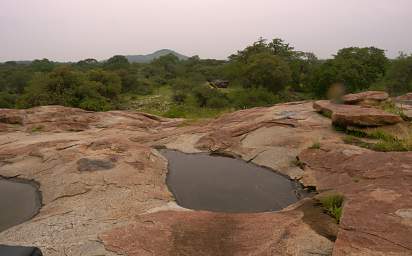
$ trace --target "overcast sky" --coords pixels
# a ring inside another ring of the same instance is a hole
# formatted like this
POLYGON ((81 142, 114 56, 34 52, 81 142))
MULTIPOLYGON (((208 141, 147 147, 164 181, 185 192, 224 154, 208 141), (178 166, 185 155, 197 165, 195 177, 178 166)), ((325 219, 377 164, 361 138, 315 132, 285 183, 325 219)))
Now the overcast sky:
POLYGON ((189 56, 198 55, 204 58, 218 58, 222 59, 262 37, 269 39, 279 37, 292 44, 298 50, 311 51, 322 58, 329 57, 341 48, 351 46, 375 46, 387 50, 388 56, 393 57, 400 51, 412 53, 412 0, 0 0, 0 61, 45 58, 62 61, 74 61, 90 57, 104 59, 116 54, 146 54, 162 48, 170 48, 189 56))

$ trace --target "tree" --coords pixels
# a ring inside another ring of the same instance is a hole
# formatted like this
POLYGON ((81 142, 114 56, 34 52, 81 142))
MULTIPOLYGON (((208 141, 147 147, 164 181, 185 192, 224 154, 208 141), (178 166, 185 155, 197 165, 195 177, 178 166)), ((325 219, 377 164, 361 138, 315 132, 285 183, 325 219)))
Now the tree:
POLYGON ((316 56, 312 53, 308 53, 294 50, 294 47, 279 38, 274 39, 268 43, 266 39, 260 38, 258 41, 229 57, 230 63, 223 68, 227 78, 236 81, 239 74, 244 73, 246 66, 250 64, 256 56, 265 57, 275 56, 288 66, 289 71, 287 72, 287 76, 290 76, 291 88, 297 91, 304 91, 304 85, 309 79, 314 68, 318 63, 316 56))
POLYGON ((155 69, 157 74, 162 77, 166 79, 172 79, 176 77, 178 72, 178 65, 180 61, 179 60, 177 56, 173 54, 168 54, 166 55, 165 55, 155 59, 151 62, 151 66, 155 69))
POLYGON ((79 68, 84 70, 85 69, 90 69, 97 68, 99 66, 99 62, 95 59, 91 58, 89 58, 80 61, 73 65, 79 68))
POLYGON ((127 69, 130 65, 129 61, 128 60, 125 56, 119 55, 115 55, 107 60, 104 64, 104 68, 107 69, 114 70, 123 69, 127 69))
POLYGON ((86 73, 75 70, 69 66, 59 66, 49 73, 36 73, 25 89, 24 93, 18 101, 18 106, 22 108, 45 105, 60 105, 72 107, 80 107, 88 110, 101 111, 109 110, 115 108, 121 91, 121 81, 117 74, 99 69, 90 71, 86 73))
POLYGON ((364 90, 383 77, 389 62, 383 50, 373 47, 360 48, 356 47, 352 47, 339 50, 332 60, 329 60, 322 64, 315 73, 311 83, 314 90, 318 96, 325 96, 329 87, 333 84, 338 83, 342 83, 348 92, 354 92, 364 90))
POLYGON ((268 89, 269 91, 276 92, 283 90, 291 78, 291 73, 289 68, 286 62, 281 58, 277 56, 266 53, 262 53, 254 56, 250 59, 250 63, 246 66, 242 75, 246 82, 245 87, 262 87, 268 89))
POLYGON ((398 95, 396 94, 401 94, 409 92, 412 92, 412 55, 408 56, 402 53, 397 59, 393 61, 390 67, 384 80, 384 85, 385 83, 387 89, 393 94, 398 95))
POLYGON ((55 66, 55 64, 47 59, 45 57, 44 59, 38 60, 34 60, 31 64, 31 68, 36 72, 49 72, 53 70, 55 66))
POLYGON ((98 83, 97 90, 101 96, 105 97, 112 100, 117 100, 120 94, 122 89, 121 80, 119 76, 115 73, 114 72, 110 72, 99 69, 95 70, 91 70, 88 74, 88 80, 98 83))
POLYGON ((28 107, 44 105, 53 105, 76 106, 77 104, 74 94, 77 86, 79 86, 84 78, 80 73, 73 71, 68 65, 55 68, 51 73, 36 73, 25 89, 25 91, 19 102, 20 106, 24 107, 28 107))

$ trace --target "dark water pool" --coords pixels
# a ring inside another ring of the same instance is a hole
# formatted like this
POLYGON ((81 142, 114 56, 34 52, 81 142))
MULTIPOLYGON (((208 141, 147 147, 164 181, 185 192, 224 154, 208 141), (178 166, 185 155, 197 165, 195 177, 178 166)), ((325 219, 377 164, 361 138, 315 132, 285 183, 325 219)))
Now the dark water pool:
POLYGON ((0 208, 1 206, 0 215, 0 232, 1 232, 15 225, 17 225, 34 217, 38 212, 41 206, 41 199, 40 194, 38 190, 34 185, 27 182, 16 180, 12 180, 0 179, 0 208))
POLYGON ((300 188, 299 184, 290 180, 285 177, 265 168, 237 159, 219 156, 214 156, 205 153, 197 154, 187 154, 171 150, 161 150, 161 152, 168 160, 168 166, 169 170, 167 178, 167 184, 174 195, 178 204, 183 207, 198 210, 204 210, 222 212, 255 212, 276 211, 284 208, 298 201, 300 188))

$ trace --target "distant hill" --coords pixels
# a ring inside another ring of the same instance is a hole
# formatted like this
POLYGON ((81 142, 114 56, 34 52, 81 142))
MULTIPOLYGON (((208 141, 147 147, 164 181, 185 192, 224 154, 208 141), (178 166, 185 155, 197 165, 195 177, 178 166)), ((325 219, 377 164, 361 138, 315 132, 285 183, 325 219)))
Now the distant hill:
POLYGON ((143 55, 130 55, 124 56, 130 61, 128 62, 141 63, 148 63, 154 60, 155 59, 165 55, 172 54, 176 56, 181 60, 185 60, 189 58, 188 57, 172 50, 166 49, 162 49, 151 54, 143 55))

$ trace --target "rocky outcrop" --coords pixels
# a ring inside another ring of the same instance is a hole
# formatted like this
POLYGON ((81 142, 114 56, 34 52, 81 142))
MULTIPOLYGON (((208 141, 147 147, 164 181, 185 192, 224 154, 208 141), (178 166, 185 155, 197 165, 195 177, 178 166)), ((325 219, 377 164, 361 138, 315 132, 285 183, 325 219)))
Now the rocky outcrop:
POLYGON ((342 99, 344 104, 356 105, 367 106, 378 106, 389 99, 389 94, 385 92, 381 91, 367 91, 365 92, 353 94, 349 94, 345 95, 342 99))
POLYGON ((312 107, 313 102, 294 102, 266 108, 255 108, 226 114, 216 119, 190 124, 181 119, 168 119, 137 112, 117 111, 98 113, 56 106, 42 107, 25 110, 0 110, 0 116, 21 118, 20 124, 11 124, 6 117, 0 124, 0 153, 0 175, 6 177, 20 177, 38 182, 43 196, 43 206, 39 214, 31 220, 0 233, 0 244, 38 246, 46 256, 139 255, 331 255, 356 255, 411 255, 410 229, 410 196, 412 156, 408 153, 377 153, 344 144, 340 134, 331 127, 330 119, 318 114, 312 107), (304 201, 276 213, 230 214, 190 211, 177 207, 166 185, 167 161, 157 150, 159 146, 189 152, 212 151, 237 156, 247 161, 264 166, 318 188, 320 192, 334 190, 344 194, 346 198, 341 226, 335 243, 331 219, 325 217, 319 222, 316 216, 326 216, 312 205, 307 206, 304 201))
POLYGON ((379 126, 395 124, 403 121, 401 117, 397 115, 385 112, 385 111, 375 108, 352 105, 336 104, 326 100, 316 101, 313 106, 317 111, 327 116, 331 117, 333 124, 343 126, 379 126))

